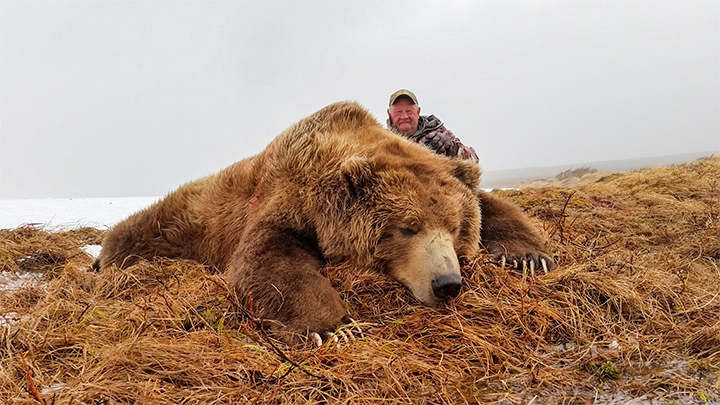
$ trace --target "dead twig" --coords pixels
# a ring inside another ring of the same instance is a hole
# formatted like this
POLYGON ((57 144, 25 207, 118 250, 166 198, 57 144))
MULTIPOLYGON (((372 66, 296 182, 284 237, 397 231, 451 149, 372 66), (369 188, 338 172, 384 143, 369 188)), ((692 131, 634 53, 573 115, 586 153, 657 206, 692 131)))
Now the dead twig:
POLYGON ((25 372, 28 380, 29 389, 28 390, 31 395, 42 405, 46 405, 45 401, 42 398, 31 376, 28 365, 22 352, 20 354, 25 372))

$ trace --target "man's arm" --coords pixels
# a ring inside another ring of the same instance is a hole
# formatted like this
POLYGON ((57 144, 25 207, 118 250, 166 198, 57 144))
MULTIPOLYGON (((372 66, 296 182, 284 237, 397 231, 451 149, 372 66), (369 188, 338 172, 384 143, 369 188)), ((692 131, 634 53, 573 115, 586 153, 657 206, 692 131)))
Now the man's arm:
POLYGON ((450 131, 443 126, 445 125, 441 125, 421 135, 417 141, 424 144, 438 153, 451 157, 466 160, 471 160, 479 164, 479 159, 474 149, 465 145, 450 131))

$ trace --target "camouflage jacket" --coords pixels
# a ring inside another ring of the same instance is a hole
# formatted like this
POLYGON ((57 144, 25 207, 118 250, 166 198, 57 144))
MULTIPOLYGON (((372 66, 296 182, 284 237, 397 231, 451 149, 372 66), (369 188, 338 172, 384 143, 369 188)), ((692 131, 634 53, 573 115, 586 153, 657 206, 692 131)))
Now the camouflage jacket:
MULTIPOLYGON (((419 143, 425 145, 437 153, 455 158, 471 160, 479 162, 478 156, 473 148, 465 145, 450 131, 444 127, 443 123, 438 118, 433 115, 427 116, 420 116, 418 122, 418 130, 407 138, 419 143)), ((394 132, 399 134, 396 128, 388 117, 387 124, 388 128, 394 132)))

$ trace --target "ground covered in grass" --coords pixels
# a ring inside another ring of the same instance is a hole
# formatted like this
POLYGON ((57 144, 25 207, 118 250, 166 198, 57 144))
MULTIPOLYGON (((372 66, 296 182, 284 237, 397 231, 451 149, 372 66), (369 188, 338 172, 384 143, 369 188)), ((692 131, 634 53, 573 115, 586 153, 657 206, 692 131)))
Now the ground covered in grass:
POLYGON ((464 291, 452 308, 438 309, 424 307, 396 282, 358 269, 330 267, 324 270, 345 299, 352 316, 361 322, 366 336, 354 342, 330 344, 315 350, 293 349, 265 335, 252 315, 238 309, 221 276, 194 262, 160 260, 138 264, 126 270, 90 271, 91 257, 82 247, 99 243, 104 232, 90 228, 54 232, 31 227, 0 231, 0 271, 4 275, 31 274, 30 281, 0 290, 0 402, 11 404, 223 404, 386 403, 431 404, 496 403, 500 404, 617 403, 717 403, 720 395, 720 159, 715 157, 675 166, 615 174, 589 173, 569 186, 560 184, 540 185, 499 193, 523 206, 547 236, 560 268, 546 275, 522 277, 488 263, 482 255, 464 270, 464 291))

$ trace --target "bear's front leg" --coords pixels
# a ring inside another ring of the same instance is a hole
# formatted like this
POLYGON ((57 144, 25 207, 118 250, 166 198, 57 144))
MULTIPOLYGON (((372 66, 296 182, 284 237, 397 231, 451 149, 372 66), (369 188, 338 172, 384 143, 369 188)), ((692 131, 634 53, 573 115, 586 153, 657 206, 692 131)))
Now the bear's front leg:
POLYGON ((511 203, 484 191, 478 190, 478 198, 480 202, 481 214, 481 242, 493 260, 503 264, 507 263, 524 273, 529 268, 533 273, 535 269, 551 270, 556 266, 546 249, 542 239, 536 231, 532 229, 526 216, 518 207, 511 203))
POLYGON ((318 270, 324 265, 324 259, 312 236, 307 236, 295 231, 266 224, 248 230, 237 248, 229 265, 227 276, 229 284, 237 293, 241 301, 254 316, 263 320, 273 333, 290 344, 297 344, 310 338, 317 344, 329 338, 343 325, 351 322, 338 293, 318 270))

